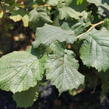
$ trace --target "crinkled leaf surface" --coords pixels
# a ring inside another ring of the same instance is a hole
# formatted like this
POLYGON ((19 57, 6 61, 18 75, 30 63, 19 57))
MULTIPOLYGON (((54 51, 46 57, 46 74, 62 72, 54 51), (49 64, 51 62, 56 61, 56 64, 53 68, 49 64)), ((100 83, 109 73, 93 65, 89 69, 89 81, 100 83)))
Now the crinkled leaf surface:
POLYGON ((78 35, 83 33, 90 24, 90 22, 86 23, 85 24, 82 20, 81 22, 77 23, 70 28, 74 31, 75 35, 78 35))
POLYGON ((30 18, 30 22, 37 22, 41 20, 39 19, 41 19, 47 22, 52 22, 50 18, 47 14, 45 10, 36 11, 38 10, 36 8, 32 10, 32 12, 31 10, 29 14, 30 18))
POLYGON ((62 28, 46 24, 42 27, 37 29, 36 34, 36 39, 33 43, 33 47, 37 48, 40 44, 48 45, 55 41, 64 42, 65 41, 69 43, 75 43, 73 42, 77 39, 76 38, 73 33, 72 31, 64 30, 62 28))
POLYGON ((14 93, 23 91, 27 90, 31 87, 37 86, 36 85, 38 80, 41 80, 41 75, 39 67, 40 67, 39 62, 39 61, 36 56, 34 56, 28 53, 29 52, 20 51, 18 52, 16 52, 10 53, 4 56, 0 59, 0 89, 2 89, 8 91, 12 91, 14 93))
POLYGON ((33 105, 33 103, 37 100, 38 96, 38 94, 37 87, 32 87, 34 88, 30 88, 29 90, 21 92, 16 93, 13 95, 13 99, 16 101, 17 105, 17 107, 28 107, 32 105, 33 105))
POLYGON ((107 29, 104 29, 100 30, 93 30, 85 35, 85 39, 80 50, 80 56, 84 64, 90 67, 94 67, 99 71, 107 71, 105 70, 109 69, 109 31, 105 30, 107 29))
POLYGON ((72 89, 77 89, 80 85, 84 83, 84 76, 78 72, 78 69, 79 65, 77 60, 75 59, 74 54, 73 52, 69 50, 65 50, 61 48, 60 49, 58 45, 59 50, 58 48, 59 51, 56 52, 55 50, 55 54, 53 54, 49 55, 46 66, 46 75, 47 79, 51 81, 51 83, 57 87, 60 93, 62 93, 64 91, 72 89))
POLYGON ((34 10, 30 11, 29 15, 30 17, 30 21, 34 21, 34 22, 38 20, 39 18, 39 14, 36 9, 32 9, 34 10))
POLYGON ((63 8, 59 8, 59 17, 62 21, 65 17, 65 19, 69 17, 76 19, 80 19, 79 18, 81 15, 82 14, 73 9, 69 7, 61 7, 63 8))

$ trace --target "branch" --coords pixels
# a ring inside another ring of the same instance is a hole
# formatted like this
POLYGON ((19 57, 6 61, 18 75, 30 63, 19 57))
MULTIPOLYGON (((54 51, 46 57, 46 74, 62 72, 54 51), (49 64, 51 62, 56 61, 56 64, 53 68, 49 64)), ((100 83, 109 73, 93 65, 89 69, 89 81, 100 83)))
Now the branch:
POLYGON ((91 24, 93 25, 85 32, 77 36, 77 40, 79 38, 84 34, 91 31, 93 29, 99 25, 103 24, 104 22, 105 21, 101 21, 95 24, 91 24))

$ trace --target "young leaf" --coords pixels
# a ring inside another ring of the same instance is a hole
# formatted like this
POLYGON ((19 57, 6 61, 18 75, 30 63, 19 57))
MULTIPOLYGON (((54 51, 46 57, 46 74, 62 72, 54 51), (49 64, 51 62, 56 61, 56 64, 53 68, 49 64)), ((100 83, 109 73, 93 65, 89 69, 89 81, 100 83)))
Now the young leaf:
POLYGON ((77 89, 80 85, 84 83, 84 76, 78 72, 78 69, 79 65, 77 60, 75 59, 74 54, 73 52, 69 50, 65 50, 59 47, 61 46, 57 45, 59 46, 55 47, 60 49, 55 49, 54 51, 55 46, 53 46, 54 54, 49 55, 46 66, 46 75, 47 79, 51 81, 51 83, 57 87, 60 93, 63 93, 61 92, 66 91, 72 89, 77 89))
POLYGON ((0 20, 2 18, 4 14, 3 10, 0 10, 0 20))
POLYGON ((80 56, 82 60, 85 65, 90 67, 94 67, 99 71, 107 71, 105 70, 109 69, 109 31, 105 30, 107 29, 104 29, 100 30, 92 30, 92 31, 85 34, 85 39, 80 49, 80 56))
POLYGON ((33 87, 37 85, 37 81, 40 80, 41 80, 42 76, 41 78, 40 68, 39 70, 40 64, 39 66, 39 61, 36 56, 34 56, 28 53, 29 52, 20 51, 19 52, 15 52, 8 54, 4 56, 0 59, 0 89, 2 89, 8 91, 12 91, 14 93, 23 91, 27 90, 31 87, 33 87))
POLYGON ((27 14, 23 16, 22 19, 24 27, 28 27, 29 25, 29 16, 27 14))
POLYGON ((29 90, 21 92, 16 93, 13 95, 13 99, 16 101, 17 105, 17 107, 31 107, 29 106, 33 105, 33 103, 37 100, 38 96, 38 92, 37 89, 38 91, 37 87, 32 87, 34 88, 30 88, 29 90))
POLYGON ((65 19, 69 17, 76 19, 79 19, 81 15, 82 14, 73 9, 69 7, 61 7, 63 8, 59 8, 59 17, 62 21, 65 17, 65 19))
POLYGON ((77 0, 77 5, 79 5, 83 3, 85 1, 83 0, 77 0))
POLYGON ((37 11, 36 7, 34 10, 33 8, 32 12, 31 10, 29 14, 30 18, 30 22, 37 22, 41 20, 39 19, 45 20, 43 21, 50 22, 51 24, 52 21, 49 16, 48 16, 46 11, 42 9, 43 10, 37 11))
POLYGON ((54 26, 46 24, 42 27, 37 29, 36 34, 36 39, 33 43, 33 47, 37 48, 40 44, 48 45, 55 41, 64 42, 65 41, 69 43, 74 43, 74 42, 76 39, 76 37, 74 36, 72 31, 70 31, 64 30, 59 27, 54 26))
POLYGON ((21 21, 22 20, 22 16, 20 15, 15 15, 13 16, 9 16, 11 17, 9 18, 15 22, 21 21))

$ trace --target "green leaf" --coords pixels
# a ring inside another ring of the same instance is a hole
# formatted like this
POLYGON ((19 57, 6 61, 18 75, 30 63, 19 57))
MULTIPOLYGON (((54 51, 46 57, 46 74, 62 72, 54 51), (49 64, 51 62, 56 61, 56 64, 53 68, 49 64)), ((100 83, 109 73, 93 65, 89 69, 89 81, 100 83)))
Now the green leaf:
POLYGON ((83 0, 77 0, 77 5, 79 5, 83 3, 85 1, 83 0))
POLYGON ((79 19, 81 15, 82 14, 69 7, 61 7, 63 8, 59 8, 59 17, 62 21, 65 17, 65 19, 69 17, 76 19, 79 19))
POLYGON ((15 15, 13 16, 9 16, 11 17, 9 18, 15 22, 21 21, 22 20, 22 16, 20 15, 15 15))
POLYGON ((48 0, 48 2, 47 3, 53 6, 55 6, 60 2, 62 2, 62 0, 48 0))
POLYGON ((38 12, 36 8, 32 10, 32 12, 31 10, 29 14, 30 18, 30 22, 37 22, 41 20, 43 20, 47 22, 52 22, 50 18, 47 14, 46 10, 42 9, 43 10, 38 10, 38 12))
POLYGON ((72 0, 72 4, 70 5, 74 9, 79 12, 85 11, 87 9, 88 3, 87 3, 87 0, 83 0, 82 4, 80 4, 80 2, 77 1, 80 1, 80 0, 72 0), (77 2, 78 2, 78 3, 77 2), (78 4, 79 3, 79 4, 78 4))
POLYGON ((4 14, 3 10, 0 10, 0 19, 3 18, 4 14))
POLYGON ((68 90, 72 89, 76 89, 81 85, 84 83, 84 76, 78 72, 78 69, 79 65, 77 60, 76 60, 73 52, 69 50, 63 49, 62 49, 60 45, 57 45, 57 48, 56 45, 52 45, 52 49, 54 52, 53 54, 49 55, 46 65, 46 75, 47 79, 51 81, 51 83, 57 87, 60 93, 61 93, 68 90))
POLYGON ((38 58, 40 63, 39 64, 40 69, 39 67, 40 71, 40 72, 43 76, 45 69, 45 63, 47 59, 47 54, 45 52, 44 48, 40 48, 42 47, 35 49, 37 48, 33 48, 31 45, 26 51, 32 54, 33 55, 37 56, 37 58, 38 58))
POLYGON ((18 51, 14 52, 13 52, 4 56, 0 59, 0 89, 2 89, 8 91, 12 91, 14 93, 23 91, 27 90, 31 87, 33 87, 37 85, 37 81, 40 80, 41 80, 42 76, 41 78, 42 75, 41 75, 39 67, 40 67, 39 62, 39 61, 36 56, 34 56, 28 53, 28 52, 21 51, 17 52, 18 51))
POLYGON ((36 9, 32 9, 34 10, 30 11, 29 15, 30 17, 30 21, 34 21, 33 22, 39 19, 39 17, 38 19, 39 15, 36 9))
POLYGON ((103 26, 108 30, 109 30, 109 19, 105 19, 104 22, 103 26))
POLYGON ((22 19, 24 27, 28 27, 29 25, 29 16, 27 14, 23 16, 22 19))
POLYGON ((78 35, 83 33, 90 24, 89 22, 86 23, 82 21, 81 21, 77 23, 70 28, 74 31, 75 35, 78 35))
POLYGON ((23 16, 29 13, 27 12, 29 11, 24 10, 26 9, 21 8, 19 9, 10 11, 12 17, 13 16, 19 15, 23 16))
POLYGON ((47 59, 47 55, 43 55, 39 60, 40 64, 40 73, 43 74, 45 73, 45 64, 47 59))
POLYGON ((87 0, 89 3, 93 3, 98 6, 104 7, 109 10, 109 0, 87 0))
POLYGON ((17 9, 19 10, 15 10, 11 12, 11 16, 9 18, 15 22, 21 21, 22 20, 24 27, 28 27, 29 23, 29 19, 28 12, 23 9, 17 9))
POLYGON ((24 16, 21 16, 19 13, 18 15, 10 16, 10 19, 14 21, 15 22, 21 21, 22 20, 24 27, 28 27, 29 25, 29 17, 26 13, 24 16))
POLYGON ((85 37, 84 40, 84 41, 81 47, 80 52, 80 56, 82 60, 85 65, 90 67, 94 67, 99 71, 107 71, 105 70, 109 69, 109 31, 105 30, 107 29, 104 29, 100 30, 93 30, 90 32, 86 33, 83 37, 85 37))
POLYGON ((15 93, 13 96, 13 98, 16 102, 17 103, 17 107, 28 107, 32 106, 35 101, 37 100, 38 96, 38 91, 37 87, 32 87, 34 88, 30 88, 29 90, 21 92, 15 93))
POLYGON ((74 43, 74 42, 76 39, 76 37, 74 36, 72 31, 70 31, 64 30, 59 27, 54 26, 46 24, 42 27, 37 29, 36 34, 36 39, 33 43, 33 47, 37 48, 40 44, 48 45, 55 41, 64 42, 65 41, 69 43, 74 43))
POLYGON ((72 0, 48 0, 47 4, 49 4, 53 6, 60 5, 62 5, 63 4, 68 6, 69 5, 72 3, 72 0))
MULTIPOLYGON (((6 3, 10 4, 8 5, 13 5, 15 2, 15 0, 5 0, 5 4, 6 3)), ((3 1, 4 1, 4 0, 3 0, 3 1)))

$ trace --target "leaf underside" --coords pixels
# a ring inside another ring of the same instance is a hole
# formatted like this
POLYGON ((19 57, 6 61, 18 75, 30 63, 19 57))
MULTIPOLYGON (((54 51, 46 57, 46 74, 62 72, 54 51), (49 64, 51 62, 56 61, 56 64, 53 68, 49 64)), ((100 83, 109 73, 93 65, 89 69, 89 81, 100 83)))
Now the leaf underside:
POLYGON ((36 34, 36 39, 33 43, 33 47, 37 48, 40 44, 49 45, 55 41, 64 42, 65 41, 69 43, 74 43, 74 42, 76 38, 73 34, 72 31, 70 31, 64 30, 59 27, 54 26, 46 24, 44 24, 46 25, 42 27, 37 29, 36 34))
MULTIPOLYGON (((60 93, 61 93, 68 90, 73 89, 77 89, 80 85, 84 83, 84 76, 78 72, 78 69, 79 65, 77 60, 75 59, 74 54, 72 51, 66 50, 65 51, 60 49, 57 49, 61 52, 60 55, 55 54, 49 55, 48 60, 46 64, 46 75, 47 79, 51 81, 51 83, 57 87, 60 93), (63 55, 62 52, 62 50, 63 51, 63 55)), ((59 53, 58 51, 56 52, 55 50, 55 53, 59 53)))
POLYGON ((109 69, 109 31, 105 30, 107 29, 101 29, 103 30, 98 31, 100 30, 93 30, 82 37, 86 36, 84 37, 86 37, 83 42, 82 46, 80 50, 80 56, 82 60, 85 65, 90 67, 94 67, 99 71, 107 71, 105 70, 109 69))
POLYGON ((4 56, 0 59, 0 89, 2 89, 8 91, 12 91, 14 93, 23 91, 27 90, 31 87, 37 86, 36 85, 38 80, 41 80, 41 76, 39 68, 39 62, 36 56, 34 56, 28 53, 29 52, 19 51, 20 52, 15 51, 15 52, 10 53, 4 56))

